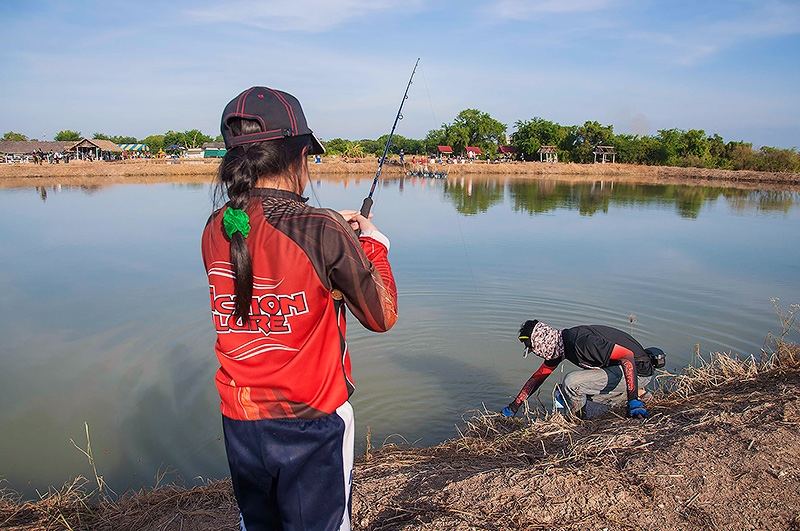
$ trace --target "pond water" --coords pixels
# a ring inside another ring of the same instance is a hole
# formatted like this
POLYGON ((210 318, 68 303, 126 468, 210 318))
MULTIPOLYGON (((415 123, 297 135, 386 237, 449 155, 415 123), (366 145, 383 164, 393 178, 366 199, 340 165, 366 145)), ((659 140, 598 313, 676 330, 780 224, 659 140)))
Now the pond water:
MULTIPOLYGON (((453 436, 464 412, 484 406, 494 411, 506 404, 539 364, 534 358, 522 359, 516 331, 523 320, 536 317, 558 327, 592 323, 610 324, 631 331, 644 345, 659 345, 668 352, 668 369, 675 370, 691 362, 697 343, 702 351, 760 352, 766 334, 778 328, 770 297, 780 297, 784 305, 800 301, 800 197, 797 193, 700 187, 496 179, 474 180, 451 177, 450 181, 386 180, 378 190, 374 221, 392 240, 391 258, 400 292, 400 321, 387 335, 370 334, 352 322, 350 343, 358 388, 353 398, 361 452, 369 425, 374 446, 387 440, 427 446, 453 436)), ((0 338, 0 477, 26 496, 90 471, 85 458, 69 440, 85 446, 84 422, 88 423, 98 470, 115 490, 152 485, 157 471, 168 471, 167 480, 195 481, 227 475, 216 391, 211 377, 216 369, 205 275, 199 253, 199 236, 211 208, 210 189, 204 185, 158 184, 79 188, 57 187, 0 190, 0 338)), ((334 208, 357 208, 370 183, 368 179, 316 181, 314 191, 323 205, 334 208)), ((548 397, 554 377, 540 395, 548 397)))

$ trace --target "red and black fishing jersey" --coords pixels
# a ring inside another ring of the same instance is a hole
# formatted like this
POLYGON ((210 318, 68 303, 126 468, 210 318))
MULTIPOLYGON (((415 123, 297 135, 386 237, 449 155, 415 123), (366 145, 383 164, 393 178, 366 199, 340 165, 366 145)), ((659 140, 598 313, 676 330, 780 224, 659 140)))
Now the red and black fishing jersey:
POLYGON ((578 366, 584 368, 604 368, 614 364, 611 359, 614 346, 618 345, 632 351, 638 376, 651 376, 653 372, 652 363, 643 346, 629 334, 616 328, 602 325, 581 325, 562 330, 566 359, 578 366))
POLYGON ((202 254, 209 281, 212 316, 217 334, 215 349, 220 366, 215 379, 221 399, 222 414, 229 418, 243 420, 274 418, 315 418, 332 413, 347 400, 354 390, 349 352, 346 339, 345 305, 367 329, 377 332, 388 331, 397 320, 397 291, 388 258, 389 242, 380 232, 362 234, 359 238, 339 214, 332 210, 309 207, 299 195, 283 190, 257 188, 252 191, 247 210, 250 218, 251 230, 246 240, 253 267, 253 292, 249 319, 246 323, 231 316, 236 302, 229 243, 222 226, 224 207, 210 216, 202 236, 202 254))

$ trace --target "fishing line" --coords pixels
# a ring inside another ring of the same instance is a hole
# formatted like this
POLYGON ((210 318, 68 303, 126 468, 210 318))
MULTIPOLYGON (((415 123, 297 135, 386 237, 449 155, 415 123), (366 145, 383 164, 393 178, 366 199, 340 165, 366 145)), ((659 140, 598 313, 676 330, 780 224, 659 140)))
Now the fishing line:
MULTIPOLYGON (((472 257, 470 253, 461 223, 461 214, 455 208, 456 225, 459 235, 471 281, 471 286, 478 303, 483 300, 489 300, 481 292, 472 262, 472 257)), ((421 73, 429 104, 430 111, 435 124, 439 123, 434 107, 430 90, 426 75, 425 68, 421 68, 421 73)), ((484 344, 485 352, 492 352, 491 345, 488 335, 480 333, 481 337, 480 342, 484 344)), ((490 358, 493 371, 496 369, 496 361, 493 355, 490 358)), ((444 186, 449 185, 446 181, 444 186)))
POLYGON ((381 176, 382 170, 384 164, 391 145, 391 141, 398 123, 403 117, 402 112, 405 102, 408 98, 408 93, 421 58, 417 58, 402 99, 391 130, 388 137, 374 178, 368 195, 363 202, 360 211, 361 215, 368 218, 369 214, 374 202, 373 195, 381 176))
POLYGON ((431 95, 424 68, 421 72, 426 90, 427 97, 429 102, 429 105, 435 124, 439 124, 438 118, 437 118, 432 101, 431 95))
POLYGON ((315 201, 316 201, 318 208, 322 208, 322 205, 313 182, 313 180, 309 174, 309 179, 308 184, 310 188, 315 201))

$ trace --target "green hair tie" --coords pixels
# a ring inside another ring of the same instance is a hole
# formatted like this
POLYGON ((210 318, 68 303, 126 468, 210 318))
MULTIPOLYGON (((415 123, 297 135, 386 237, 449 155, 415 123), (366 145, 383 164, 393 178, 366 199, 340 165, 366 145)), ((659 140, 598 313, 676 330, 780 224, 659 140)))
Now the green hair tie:
POLYGON ((251 229, 250 224, 249 215, 243 210, 229 207, 225 211, 223 217, 223 226, 229 238, 231 238, 235 232, 240 232, 244 238, 247 238, 251 229))

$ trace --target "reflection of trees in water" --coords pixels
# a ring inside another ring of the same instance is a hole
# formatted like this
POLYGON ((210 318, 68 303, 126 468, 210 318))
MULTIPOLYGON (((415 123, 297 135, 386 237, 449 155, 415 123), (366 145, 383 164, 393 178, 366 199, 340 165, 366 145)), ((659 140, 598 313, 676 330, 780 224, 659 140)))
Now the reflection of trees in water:
POLYGON ((444 195, 451 200, 459 213, 467 215, 474 215, 480 212, 485 212, 492 206, 503 201, 504 186, 496 180, 485 180, 475 181, 463 178, 461 179, 448 180, 444 182, 444 195))
POLYGON ((795 203, 798 198, 798 193, 787 191, 757 191, 727 190, 722 192, 732 209, 741 212, 754 208, 760 211, 769 212, 780 212, 787 213, 795 203))
POLYGON ((196 183, 173 183, 173 188, 179 189, 183 189, 194 190, 201 189, 207 186, 208 183, 198 182, 196 183))
POLYGON ((757 209, 763 211, 779 211, 788 212, 798 198, 798 194, 791 192, 767 191, 752 191, 711 187, 676 185, 650 185, 624 184, 602 181, 591 183, 572 184, 558 181, 518 181, 508 184, 513 210, 534 215, 558 209, 578 210, 581 215, 591 216, 598 212, 607 212, 610 205, 618 206, 651 205, 673 206, 680 216, 691 219, 697 218, 703 206, 722 197, 736 210, 757 209))
POLYGON ((73 190, 79 190, 89 195, 91 195, 105 187, 102 185, 95 184, 91 185, 65 185, 57 184, 48 187, 46 186, 35 186, 34 188, 43 202, 46 202, 49 194, 54 194, 66 190, 68 191, 73 190))

